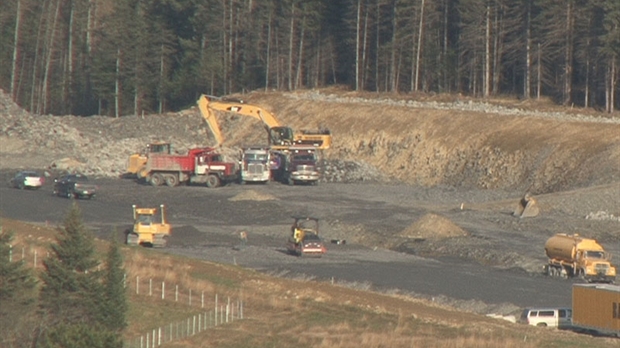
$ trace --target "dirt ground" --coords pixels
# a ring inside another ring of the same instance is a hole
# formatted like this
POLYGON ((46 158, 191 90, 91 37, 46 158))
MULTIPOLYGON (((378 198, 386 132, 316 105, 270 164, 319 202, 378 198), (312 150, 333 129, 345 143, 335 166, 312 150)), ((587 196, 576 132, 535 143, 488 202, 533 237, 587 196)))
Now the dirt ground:
MULTIPOLYGON (((398 262, 418 257, 459 260, 536 277, 545 261, 543 242, 557 232, 577 233, 598 239, 610 252, 620 255, 620 115, 598 114, 592 111, 559 108, 544 102, 499 99, 483 101, 454 96, 392 95, 359 94, 337 89, 288 93, 253 93, 239 97, 274 112, 286 124, 296 129, 328 127, 333 133, 333 147, 324 152, 326 163, 335 169, 325 175, 319 187, 233 185, 210 191, 203 187, 155 188, 120 179, 127 156, 153 140, 170 140, 181 152, 195 144, 208 145, 214 140, 195 108, 167 115, 130 116, 118 118, 31 115, 4 99, 0 108, 0 173, 6 181, 19 168, 47 170, 51 178, 62 170, 81 171, 100 179, 102 192, 95 202, 84 202, 86 218, 103 231, 130 221, 129 204, 149 205, 166 203, 176 226, 171 248, 187 255, 262 268, 264 264, 295 263, 281 251, 283 231, 287 231, 292 214, 313 214, 322 217, 322 236, 327 240, 347 240, 347 249, 331 244, 335 256, 319 261, 327 267, 344 259, 398 262), (539 216, 521 219, 512 215, 518 201, 527 191, 539 202, 539 216), (237 231, 248 228, 251 247, 241 253, 234 249, 237 231), (385 250, 380 254, 367 251, 385 250)), ((2 190, 2 216, 37 222, 56 221, 66 202, 54 197, 38 198, 39 192, 18 193, 2 190), (35 214, 22 206, 36 201, 47 206, 35 214)), ((223 152, 233 159, 241 146, 266 142, 266 135, 258 121, 237 116, 218 115, 225 138, 223 152)))

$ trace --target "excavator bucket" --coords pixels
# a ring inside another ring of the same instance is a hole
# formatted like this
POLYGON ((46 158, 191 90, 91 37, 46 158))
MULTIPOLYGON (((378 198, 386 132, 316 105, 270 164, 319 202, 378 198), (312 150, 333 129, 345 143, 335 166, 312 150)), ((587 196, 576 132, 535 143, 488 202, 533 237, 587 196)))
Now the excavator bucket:
POLYGON ((518 203, 517 207, 512 215, 520 218, 527 217, 536 217, 539 213, 539 207, 536 200, 528 194, 525 194, 523 198, 518 203))

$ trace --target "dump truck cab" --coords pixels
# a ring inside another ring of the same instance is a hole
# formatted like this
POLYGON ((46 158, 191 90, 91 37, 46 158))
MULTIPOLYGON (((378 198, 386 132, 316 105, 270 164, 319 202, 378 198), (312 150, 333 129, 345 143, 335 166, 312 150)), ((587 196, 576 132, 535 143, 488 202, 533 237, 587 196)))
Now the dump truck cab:
POLYGON ((165 247, 167 243, 167 239, 171 232, 171 228, 165 219, 164 204, 160 205, 159 213, 157 208, 139 208, 135 205, 132 206, 134 223, 132 230, 126 232, 126 244, 133 246, 141 245, 155 247, 165 247))

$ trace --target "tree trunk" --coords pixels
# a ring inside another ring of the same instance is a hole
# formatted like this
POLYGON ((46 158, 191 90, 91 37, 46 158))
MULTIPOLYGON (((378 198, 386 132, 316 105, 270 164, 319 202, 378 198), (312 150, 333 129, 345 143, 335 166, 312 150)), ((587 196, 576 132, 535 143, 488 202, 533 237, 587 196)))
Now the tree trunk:
POLYGON ((267 39, 266 50, 265 83, 265 91, 268 91, 269 87, 269 79, 270 69, 271 63, 270 65, 271 53, 271 42, 272 20, 272 16, 273 12, 271 9, 269 12, 267 27, 267 39))
POLYGON ((524 78, 524 95, 525 99, 529 99, 531 95, 531 0, 527 0, 526 19, 526 26, 525 30, 526 36, 525 40, 526 42, 526 50, 524 78))
POLYGON ((121 76, 120 78, 121 58, 121 53, 120 48, 117 49, 115 71, 116 75, 115 82, 115 93, 114 97, 115 105, 114 115, 117 119, 120 115, 120 83, 121 76))
POLYGON ((304 45, 305 25, 305 15, 302 19, 301 24, 300 36, 299 45, 298 56, 295 76, 294 89, 296 89, 300 88, 301 84, 301 74, 303 62, 303 49, 304 45))
POLYGON ((60 0, 58 0, 56 6, 53 22, 49 39, 47 46, 47 52, 45 66, 44 74, 44 78, 42 86, 42 104, 43 102, 42 112, 43 114, 47 113, 48 94, 49 88, 49 76, 51 72, 51 64, 55 47, 55 36, 57 21, 60 11, 60 0))
POLYGON ((572 0, 567 1, 566 14, 566 32, 565 55, 564 88, 564 92, 563 105, 569 105, 571 101, 572 87, 572 67, 573 61, 572 57, 573 45, 573 21, 572 0))
POLYGON ((360 39, 361 33, 361 1, 363 0, 358 0, 357 3, 356 26, 355 53, 356 51, 355 58, 355 90, 358 91, 360 90, 360 45, 361 37, 360 39))
POLYGON ((413 90, 418 92, 419 81, 420 63, 420 59, 422 48, 423 33, 424 33, 423 29, 424 25, 424 16, 425 0, 421 0, 420 11, 420 15, 418 35, 416 55, 415 72, 414 86, 413 90))
POLYGON ((291 13, 290 23, 289 42, 288 67, 288 89, 290 92, 293 88, 292 84, 293 80, 293 65, 292 67, 293 61, 293 56, 294 48, 293 50, 294 36, 294 30, 295 20, 294 22, 295 14, 295 3, 292 4, 291 13))
POLYGON ((484 74, 483 91, 483 95, 485 98, 490 96, 491 78, 491 17, 491 13, 490 2, 487 2, 486 11, 486 16, 485 23, 486 27, 485 38, 485 57, 484 74))
POLYGON ((14 32, 14 39, 12 60, 12 64, 10 80, 10 88, 9 92, 13 100, 16 101, 16 88, 17 62, 19 54, 19 46, 20 42, 19 40, 21 12, 21 0, 17 0, 15 25, 14 32))

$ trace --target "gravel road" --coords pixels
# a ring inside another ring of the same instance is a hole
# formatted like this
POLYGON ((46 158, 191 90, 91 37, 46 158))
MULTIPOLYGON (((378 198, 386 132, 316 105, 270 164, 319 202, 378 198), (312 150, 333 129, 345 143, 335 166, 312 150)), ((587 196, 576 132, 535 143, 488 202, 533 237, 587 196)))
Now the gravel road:
MULTIPOLYGON (((170 221, 174 227, 168 248, 155 252, 167 252, 222 263, 235 264, 279 276, 311 278, 337 282, 361 288, 402 293, 448 303, 456 307, 481 313, 515 314, 521 308, 528 306, 570 306, 571 281, 547 278, 539 273, 545 260, 542 245, 556 227, 597 226, 598 231, 614 231, 619 222, 610 220, 589 220, 584 217, 572 218, 564 211, 552 209, 539 219, 525 220, 510 215, 511 203, 518 199, 518 194, 499 190, 484 192, 438 188, 433 189, 391 184, 323 184, 319 186, 289 186, 273 183, 266 185, 232 185, 216 189, 183 186, 174 188, 141 185, 131 180, 97 179, 101 192, 95 199, 78 201, 86 223, 102 238, 109 238, 113 230, 122 231, 131 225, 131 204, 142 206, 166 204, 170 221), (321 234, 327 242, 333 239, 346 240, 345 244, 328 244, 328 254, 319 259, 305 259, 287 255, 284 247, 293 215, 306 214, 321 217, 321 234), (404 242, 398 234, 429 211, 439 214, 465 227, 468 237, 438 239, 431 242, 418 242, 420 251, 410 246, 395 252, 404 242), (247 247, 239 247, 238 232, 242 230, 248 231, 249 241, 247 247)), ((19 190, 0 186, 0 209, 5 217, 38 223, 59 224, 72 200, 53 196, 49 185, 37 191, 19 190)), ((541 204, 581 197, 583 205, 588 194, 577 192, 570 196, 542 197, 541 204)), ((618 193, 619 187, 601 188, 612 196, 618 193)), ((601 196, 601 192, 588 192, 589 195, 601 196)), ((608 245, 614 241, 607 236, 608 245)))

